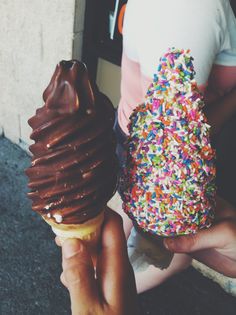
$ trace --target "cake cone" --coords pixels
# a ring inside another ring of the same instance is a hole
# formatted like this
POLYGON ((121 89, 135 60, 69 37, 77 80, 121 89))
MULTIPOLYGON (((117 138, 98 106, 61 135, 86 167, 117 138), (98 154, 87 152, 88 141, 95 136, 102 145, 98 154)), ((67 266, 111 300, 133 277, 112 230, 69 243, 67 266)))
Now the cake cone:
POLYGON ((97 252, 99 248, 101 233, 102 225, 104 221, 104 217, 105 209, 94 218, 89 220, 84 223, 78 224, 56 224, 53 220, 49 220, 44 217, 44 219, 51 227, 54 233, 59 239, 62 245, 66 239, 74 238, 82 240, 86 246, 91 255, 93 262, 94 266, 96 266, 97 252))
POLYGON ((59 239, 62 245, 66 239, 71 238, 79 239, 83 241, 91 255, 93 262, 94 266, 96 266, 97 253, 99 249, 99 246, 101 234, 101 230, 104 219, 104 210, 98 216, 82 224, 71 224, 69 225, 63 224, 59 226, 54 223, 50 222, 50 223, 46 220, 47 223, 51 225, 52 230, 59 239))
POLYGON ((52 220, 48 220, 48 219, 44 217, 44 219, 51 227, 54 233, 62 240, 64 240, 68 238, 77 238, 82 240, 86 243, 95 244, 97 244, 98 241, 100 236, 101 229, 104 219, 104 209, 99 215, 89 220, 84 223, 78 224, 58 224, 56 223, 52 220))

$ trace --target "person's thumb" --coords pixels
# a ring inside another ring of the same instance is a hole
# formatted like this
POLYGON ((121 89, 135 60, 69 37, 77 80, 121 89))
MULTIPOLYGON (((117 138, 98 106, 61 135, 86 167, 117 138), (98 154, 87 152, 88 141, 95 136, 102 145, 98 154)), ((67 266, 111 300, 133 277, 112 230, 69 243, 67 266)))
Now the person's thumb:
POLYGON ((180 253, 189 253, 194 252, 200 250, 219 247, 223 247, 225 242, 225 230, 222 223, 217 225, 215 225, 208 229, 204 229, 195 234, 191 234, 183 236, 179 236, 174 238, 168 238, 164 240, 164 244, 166 248, 173 252, 180 253))
POLYGON ((68 239, 63 242, 62 246, 63 264, 63 278, 68 289, 70 294, 72 314, 82 314, 84 309, 88 310, 87 309, 88 305, 93 305, 97 298, 97 290, 96 282, 94 274, 94 270, 92 262, 90 255, 87 250, 82 241, 75 239, 68 239))

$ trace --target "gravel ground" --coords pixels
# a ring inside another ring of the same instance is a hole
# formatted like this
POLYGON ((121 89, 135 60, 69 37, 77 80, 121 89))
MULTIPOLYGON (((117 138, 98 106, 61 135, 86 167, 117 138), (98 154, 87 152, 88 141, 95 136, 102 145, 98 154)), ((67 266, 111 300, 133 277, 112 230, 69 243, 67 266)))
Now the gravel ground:
MULTIPOLYGON (((50 229, 39 216, 31 211, 30 201, 26 198, 27 180, 23 170, 29 166, 30 158, 24 151, 4 138, 0 138, 0 216, 1 222, 0 237, 1 241, 0 250, 0 315, 59 315, 70 314, 69 298, 66 289, 60 284, 61 262, 60 250, 54 244, 54 236, 50 229)), ((236 315, 236 299, 226 294, 219 286, 203 276, 194 269, 190 268, 184 272, 174 277, 159 287, 139 296, 140 307, 143 315, 221 315, 236 315)))

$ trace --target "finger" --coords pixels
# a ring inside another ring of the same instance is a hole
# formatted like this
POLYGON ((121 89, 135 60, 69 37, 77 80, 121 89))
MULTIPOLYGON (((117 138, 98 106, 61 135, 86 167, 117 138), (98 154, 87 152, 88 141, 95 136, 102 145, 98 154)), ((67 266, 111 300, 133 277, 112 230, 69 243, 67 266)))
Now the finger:
POLYGON ((194 252, 200 250, 211 248, 222 248, 229 242, 229 238, 232 239, 232 229, 229 229, 229 224, 226 220, 225 222, 218 223, 208 229, 200 230, 198 233, 184 236, 180 236, 175 238, 165 239, 164 244, 169 250, 178 253, 189 253, 194 252))
POLYGON ((98 294, 97 291, 96 281, 94 277, 94 270, 91 258, 87 250, 82 241, 75 239, 68 239, 63 242, 62 246, 63 260, 63 280, 66 284, 68 288, 70 294, 71 302, 72 314, 78 314, 82 313, 87 309, 88 305, 92 305, 96 302, 98 294))
POLYGON ((67 288, 68 288, 65 278, 63 273, 61 273, 60 279, 63 285, 67 288))
POLYGON ((62 246, 60 238, 57 236, 55 238, 55 242, 57 246, 61 247, 62 246))
POLYGON ((136 293, 135 282, 132 268, 129 262, 127 251, 127 246, 122 224, 122 219, 116 213, 109 209, 106 214, 102 237, 102 248, 98 260, 97 273, 103 295, 109 305, 117 305, 117 300, 122 300, 131 305, 135 305, 131 298, 136 298, 136 293))

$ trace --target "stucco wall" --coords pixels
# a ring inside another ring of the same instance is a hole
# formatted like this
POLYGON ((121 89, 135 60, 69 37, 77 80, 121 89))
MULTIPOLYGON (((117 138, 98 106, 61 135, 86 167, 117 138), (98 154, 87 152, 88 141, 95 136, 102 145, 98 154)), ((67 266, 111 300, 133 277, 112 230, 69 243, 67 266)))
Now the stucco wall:
POLYGON ((36 108, 42 105, 42 93, 48 83, 56 65, 62 59, 69 59, 72 57, 73 47, 74 26, 76 35, 81 37, 82 28, 81 19, 79 24, 74 25, 75 7, 78 14, 83 8, 83 0, 20 0, 1 0, 0 3, 0 133, 3 131, 6 137, 14 142, 22 145, 29 144, 29 135, 31 130, 27 123, 28 118, 34 114, 36 108))

